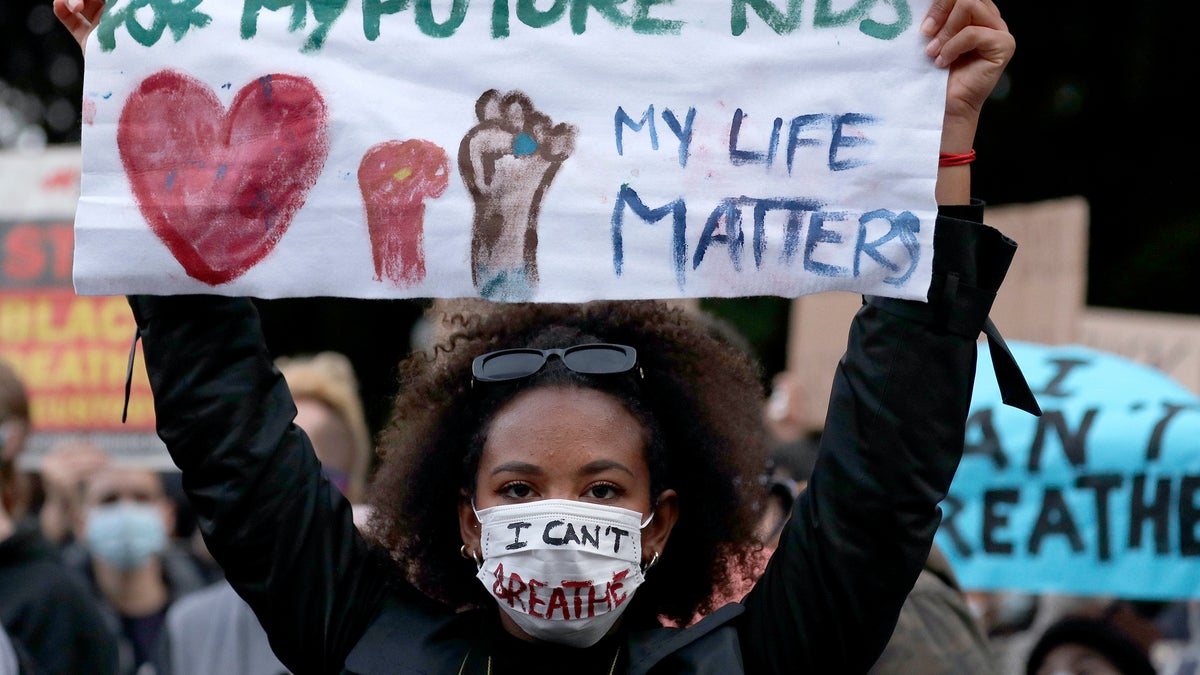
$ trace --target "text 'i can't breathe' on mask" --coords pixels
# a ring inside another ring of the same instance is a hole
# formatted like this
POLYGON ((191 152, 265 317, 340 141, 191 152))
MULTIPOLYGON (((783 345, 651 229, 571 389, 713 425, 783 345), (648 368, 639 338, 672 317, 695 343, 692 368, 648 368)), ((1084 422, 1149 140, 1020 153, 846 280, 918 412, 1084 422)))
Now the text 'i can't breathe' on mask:
POLYGON ((618 507, 569 500, 549 499, 520 504, 498 506, 475 511, 481 525, 481 553, 483 561, 477 576, 503 610, 526 634, 533 638, 578 647, 594 645, 610 630, 644 579, 641 568, 641 531, 654 516, 641 523, 641 513, 618 507))

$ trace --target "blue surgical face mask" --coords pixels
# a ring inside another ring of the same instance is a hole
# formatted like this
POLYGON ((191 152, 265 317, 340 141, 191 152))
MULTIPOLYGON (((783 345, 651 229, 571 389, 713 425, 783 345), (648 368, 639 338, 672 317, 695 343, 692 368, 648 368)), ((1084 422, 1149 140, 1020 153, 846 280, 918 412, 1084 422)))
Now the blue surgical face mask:
POLYGON ((166 545, 166 533, 161 510, 153 505, 128 502, 118 502, 94 507, 89 512, 86 533, 86 540, 91 552, 104 562, 122 571, 134 570, 146 563, 149 559, 163 551, 166 545))

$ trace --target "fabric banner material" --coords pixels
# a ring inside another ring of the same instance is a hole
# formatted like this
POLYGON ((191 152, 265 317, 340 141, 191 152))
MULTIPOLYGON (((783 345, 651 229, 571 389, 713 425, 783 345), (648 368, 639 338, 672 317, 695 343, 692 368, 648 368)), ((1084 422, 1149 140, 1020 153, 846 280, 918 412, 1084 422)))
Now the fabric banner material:
POLYGON ((257 296, 454 297, 549 301, 802 294, 838 289, 914 299, 924 298, 931 272, 937 160, 947 77, 926 55, 918 26, 929 0, 628 0, 186 0, 111 0, 87 48, 83 131, 84 173, 77 226, 74 286, 81 294, 204 293, 257 296))
MULTIPOLYGON (((1003 405, 990 377, 977 378, 968 425, 966 453, 943 507, 945 516, 937 537, 965 588, 1163 599, 1200 598, 1200 398, 1155 369, 1109 353, 1078 346, 1049 347, 1028 343, 1009 343, 1045 411, 1039 419, 1003 405)), ((982 349, 978 372, 991 373, 989 350, 982 349)))

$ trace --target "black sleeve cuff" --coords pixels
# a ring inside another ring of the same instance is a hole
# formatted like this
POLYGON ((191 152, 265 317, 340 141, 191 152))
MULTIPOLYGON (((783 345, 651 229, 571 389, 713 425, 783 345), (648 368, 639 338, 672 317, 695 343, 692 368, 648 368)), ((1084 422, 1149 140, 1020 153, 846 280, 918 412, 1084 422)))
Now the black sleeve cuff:
POLYGON ((986 205, 984 201, 978 199, 972 198, 970 204, 966 205, 939 205, 938 210, 939 216, 975 223, 982 223, 984 218, 984 210, 986 205))
POLYGON ((973 201, 972 205, 940 207, 935 231, 932 278, 925 303, 869 296, 865 301, 886 311, 918 322, 938 330, 975 340, 983 329, 997 292, 1006 274, 1017 247, 1016 243, 996 230, 981 223, 983 202, 973 201))
POLYGON ((1035 415, 1041 415, 1040 408, 1021 371, 999 332, 987 317, 1017 249, 1016 243, 995 229, 982 224, 983 203, 974 199, 970 205, 940 207, 934 238, 934 255, 932 277, 926 303, 871 296, 863 301, 891 314, 925 325, 934 330, 976 340, 982 331, 987 335, 996 374, 1004 402, 1035 415))

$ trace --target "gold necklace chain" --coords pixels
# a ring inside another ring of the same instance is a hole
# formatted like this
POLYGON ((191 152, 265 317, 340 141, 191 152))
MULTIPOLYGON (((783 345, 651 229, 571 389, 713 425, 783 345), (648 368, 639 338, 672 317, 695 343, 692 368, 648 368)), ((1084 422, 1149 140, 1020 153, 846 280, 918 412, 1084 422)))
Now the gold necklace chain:
MULTIPOLYGON (((619 659, 621 648, 619 645, 611 665, 608 675, 614 675, 616 666, 619 659)), ((463 675, 466 665, 470 655, 470 649, 464 658, 457 675, 463 675)), ((486 662, 486 675, 491 675, 492 657, 489 655, 486 662)))

